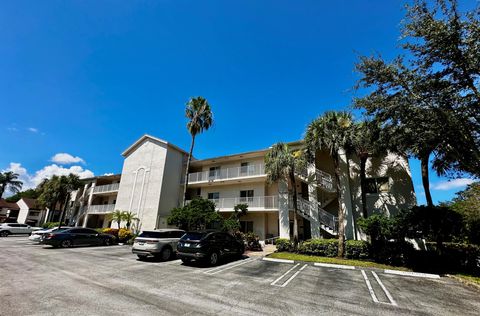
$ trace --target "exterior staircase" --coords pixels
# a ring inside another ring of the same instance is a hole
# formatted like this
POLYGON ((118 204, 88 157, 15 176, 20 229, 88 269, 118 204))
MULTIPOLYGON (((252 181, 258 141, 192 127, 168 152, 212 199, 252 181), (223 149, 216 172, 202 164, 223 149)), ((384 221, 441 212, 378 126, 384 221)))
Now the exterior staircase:
MULTIPOLYGON (((318 212, 318 217, 321 229, 334 236, 338 235, 338 218, 332 214, 326 211, 322 208, 320 203, 314 203, 306 200, 298 196, 297 200, 297 204, 299 215, 308 220, 312 221, 313 219, 315 208, 318 212)), ((293 209, 293 199, 292 196, 289 200, 290 209, 293 209)))

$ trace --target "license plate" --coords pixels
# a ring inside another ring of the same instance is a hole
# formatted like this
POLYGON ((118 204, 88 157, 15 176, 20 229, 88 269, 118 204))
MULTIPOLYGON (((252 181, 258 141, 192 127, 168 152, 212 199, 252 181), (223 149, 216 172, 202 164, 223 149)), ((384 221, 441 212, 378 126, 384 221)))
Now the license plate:
POLYGON ((137 244, 141 245, 139 246, 142 246, 146 243, 141 242, 137 244))
POLYGON ((184 246, 186 247, 190 247, 190 243, 185 243, 184 246))

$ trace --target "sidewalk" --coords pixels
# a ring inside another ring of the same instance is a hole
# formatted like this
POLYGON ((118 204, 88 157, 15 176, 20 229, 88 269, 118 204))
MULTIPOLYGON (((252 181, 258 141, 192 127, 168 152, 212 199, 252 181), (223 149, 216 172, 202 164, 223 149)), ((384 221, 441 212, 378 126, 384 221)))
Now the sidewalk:
POLYGON ((262 251, 246 251, 245 254, 250 257, 264 257, 276 251, 276 246, 271 244, 270 244, 267 245, 266 244, 262 251))

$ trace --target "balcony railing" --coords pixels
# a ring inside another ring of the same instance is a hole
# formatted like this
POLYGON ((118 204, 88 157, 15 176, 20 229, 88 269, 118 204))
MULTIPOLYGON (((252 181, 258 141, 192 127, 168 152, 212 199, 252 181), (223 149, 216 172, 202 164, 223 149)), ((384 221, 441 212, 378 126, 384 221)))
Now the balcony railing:
POLYGON ((308 172, 307 168, 304 168, 304 169, 297 171, 298 175, 308 180, 312 180, 313 182, 313 178, 314 178, 317 184, 322 188, 327 191, 331 192, 335 191, 334 182, 333 178, 332 177, 329 173, 323 171, 315 168, 315 174, 311 173, 308 172))
MULTIPOLYGON (((264 209, 278 209, 278 196, 259 196, 257 197, 242 197, 228 198, 210 199, 215 203, 217 208, 221 210, 225 210, 225 209, 233 211, 234 206, 238 204, 247 204, 250 209, 257 209, 255 208, 264 209)), ((188 204, 192 201, 187 201, 188 204)))
POLYGON ((102 193, 109 192, 118 191, 119 187, 119 183, 114 183, 112 184, 96 186, 95 187, 93 192, 96 193, 102 193))
POLYGON ((237 167, 226 168, 222 169, 190 173, 188 180, 190 184, 200 182, 205 182, 221 180, 226 180, 245 177, 257 176, 261 176, 265 175, 265 168, 264 164, 255 164, 257 165, 252 165, 237 167))
POLYGON ((100 205, 90 205, 88 208, 88 213, 91 214, 102 214, 111 213, 113 212, 115 208, 115 204, 104 204, 100 205))
MULTIPOLYGON (((321 223, 335 233, 338 231, 338 217, 326 211, 318 205, 305 199, 298 197, 297 200, 297 206, 302 216, 312 217, 315 216, 314 211, 317 210, 320 223, 321 223)), ((289 199, 289 208, 293 210, 293 199, 291 196, 289 199)))

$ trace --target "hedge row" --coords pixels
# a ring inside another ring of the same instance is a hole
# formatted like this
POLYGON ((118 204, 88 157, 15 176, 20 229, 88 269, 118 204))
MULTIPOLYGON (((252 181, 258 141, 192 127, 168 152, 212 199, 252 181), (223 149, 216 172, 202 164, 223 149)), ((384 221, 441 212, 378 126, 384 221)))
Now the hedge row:
MULTIPOLYGON (((300 243, 296 252, 300 254, 320 256, 331 257, 336 257, 338 254, 338 239, 312 239, 300 243)), ((345 257, 352 259, 365 259, 370 257, 370 248, 368 243, 364 241, 348 240, 345 244, 345 257)), ((294 251, 292 242, 287 239, 277 239, 275 243, 278 250, 281 251, 294 251)))

